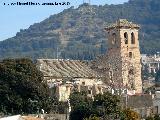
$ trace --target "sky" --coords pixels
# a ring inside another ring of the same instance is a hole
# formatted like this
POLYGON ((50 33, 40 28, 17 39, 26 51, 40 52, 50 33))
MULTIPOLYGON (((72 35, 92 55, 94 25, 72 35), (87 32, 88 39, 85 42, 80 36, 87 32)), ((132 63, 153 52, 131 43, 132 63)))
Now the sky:
MULTIPOLYGON (((47 18, 51 15, 59 13, 68 8, 72 6, 78 7, 79 5, 83 3, 83 1, 88 2, 89 0, 0 0, 0 41, 1 41, 14 36, 17 35, 15 34, 21 30, 19 29, 26 29, 31 25, 42 21, 47 18), (70 2, 70 5, 66 5, 62 6, 63 5, 53 6, 43 5, 31 6, 27 5, 23 6, 17 5, 13 5, 14 3, 18 3, 16 2, 20 2, 22 3, 26 2, 41 3, 39 4, 45 3, 64 2, 70 2)), ((124 4, 122 3, 129 1, 127 0, 90 0, 91 6, 92 5, 97 5, 114 4, 124 4)))

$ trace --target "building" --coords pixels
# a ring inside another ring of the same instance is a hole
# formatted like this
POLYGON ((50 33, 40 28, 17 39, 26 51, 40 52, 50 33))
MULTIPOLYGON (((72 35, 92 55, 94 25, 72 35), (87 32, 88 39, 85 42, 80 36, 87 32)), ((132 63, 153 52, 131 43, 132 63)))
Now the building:
POLYGON ((146 94, 138 94, 134 95, 129 96, 131 95, 129 95, 125 97, 124 97, 123 101, 124 99, 124 105, 129 108, 130 108, 138 113, 139 113, 139 114, 141 118, 145 118, 149 116, 153 115, 154 108, 153 106, 152 95, 146 94))
POLYGON ((73 90, 81 91, 85 91, 91 97, 92 97, 96 94, 100 94, 99 93, 103 94, 104 89, 105 91, 106 86, 101 80, 101 78, 96 72, 91 69, 87 65, 85 61, 75 60, 54 59, 53 59, 38 59, 37 61, 37 65, 42 73, 43 71, 44 78, 47 82, 52 91, 51 91, 54 96, 55 94, 59 101, 67 102, 71 93, 73 92, 73 90))
POLYGON ((141 60, 143 67, 143 69, 146 69, 147 67, 148 72, 151 73, 156 73, 160 68, 160 55, 158 51, 157 54, 153 55, 149 55, 143 54, 141 56, 141 60))
POLYGON ((76 79, 90 79, 99 77, 97 73, 88 67, 85 61, 75 60, 53 59, 37 59, 37 65, 41 72, 42 70, 44 77, 44 79, 47 81, 53 83, 51 82, 57 81, 61 81, 66 79, 68 80, 69 78, 76 79))
POLYGON ((40 70, 43 72, 45 80, 47 81, 50 88, 56 86, 57 90, 57 95, 60 101, 66 101, 69 97, 72 90, 76 86, 78 91, 85 91, 89 94, 94 95, 99 93, 103 93, 103 89, 107 88, 109 86, 111 91, 114 90, 113 94, 114 93, 119 93, 117 94, 126 93, 123 91, 129 91, 132 93, 142 93, 141 67, 139 46, 138 35, 139 25, 129 22, 125 19, 119 19, 116 23, 109 26, 105 29, 108 35, 108 49, 106 55, 104 55, 91 62, 89 65, 84 62, 86 61, 74 60, 52 59, 38 59, 37 64, 40 70), (100 81, 103 83, 100 85, 96 84, 100 81))
POLYGON ((116 80, 120 82, 128 87, 132 90, 136 90, 136 93, 141 93, 142 91, 141 71, 141 67, 140 58, 141 60, 139 48, 138 34, 139 26, 124 19, 120 19, 120 20, 115 23, 117 24, 113 24, 105 29, 107 31, 108 35, 108 53, 107 51, 108 57, 107 64, 110 69, 109 70, 108 74, 109 78, 114 81, 116 80))
POLYGON ((106 82, 109 82, 114 84, 118 84, 118 88, 125 87, 129 90, 135 90, 136 93, 142 93, 142 89, 141 70, 141 64, 140 60, 141 58, 139 49, 138 32, 138 31, 140 27, 136 24, 129 22, 125 19, 121 19, 116 22, 116 23, 111 25, 106 28, 105 29, 108 35, 108 49, 106 55, 100 57, 93 61, 91 65, 91 68, 98 72, 100 74, 104 74, 102 75, 106 77, 106 82))
POLYGON ((158 87, 158 89, 155 93, 155 95, 153 99, 154 113, 156 114, 160 114, 160 89, 158 87))
POLYGON ((54 86, 56 90, 55 93, 52 94, 55 94, 59 101, 67 102, 72 91, 71 91, 73 87, 73 85, 69 84, 63 84, 55 86, 54 86))

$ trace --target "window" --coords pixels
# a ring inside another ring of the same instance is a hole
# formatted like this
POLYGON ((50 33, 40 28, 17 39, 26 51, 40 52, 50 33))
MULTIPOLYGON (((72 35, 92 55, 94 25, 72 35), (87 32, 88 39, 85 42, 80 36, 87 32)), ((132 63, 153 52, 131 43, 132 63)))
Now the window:
POLYGON ((128 44, 128 35, 126 31, 124 34, 124 38, 125 44, 128 44))
POLYGON ((128 75, 134 75, 134 70, 132 69, 130 69, 128 73, 130 74, 128 75))
POLYGON ((129 52, 129 57, 132 58, 133 54, 132 56, 132 52, 129 52))
POLYGON ((154 108, 155 112, 153 113, 158 114, 158 106, 155 106, 155 110, 154 108))
POLYGON ((92 93, 91 90, 88 90, 88 94, 91 94, 92 93))
POLYGON ((135 44, 135 36, 133 32, 131 34, 131 44, 135 44))
POLYGON ((85 82, 82 82, 82 85, 85 85, 85 82))

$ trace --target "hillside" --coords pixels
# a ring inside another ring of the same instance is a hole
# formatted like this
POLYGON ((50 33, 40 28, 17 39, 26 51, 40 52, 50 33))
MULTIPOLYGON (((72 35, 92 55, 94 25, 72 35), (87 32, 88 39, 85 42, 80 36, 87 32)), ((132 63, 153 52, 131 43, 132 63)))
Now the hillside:
POLYGON ((147 53, 152 54, 157 51, 160 51, 160 0, 131 0, 127 3, 116 5, 110 5, 98 6, 94 5, 90 6, 88 4, 84 4, 75 9, 74 7, 67 9, 60 13, 55 15, 51 15, 50 17, 39 23, 32 24, 28 29, 21 30, 13 37, 6 40, 0 42, 0 58, 17 57, 29 57, 34 59, 39 58, 55 58, 86 59, 92 59, 99 54, 105 54, 107 46, 106 39, 106 35, 104 29, 107 25, 114 22, 120 18, 127 19, 141 25, 140 35, 140 41, 141 53, 147 53))

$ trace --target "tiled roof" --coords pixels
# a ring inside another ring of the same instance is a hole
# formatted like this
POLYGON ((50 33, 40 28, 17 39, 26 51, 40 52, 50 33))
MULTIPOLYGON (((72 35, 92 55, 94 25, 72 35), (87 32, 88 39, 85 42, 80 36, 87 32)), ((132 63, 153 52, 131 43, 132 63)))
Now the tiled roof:
POLYGON ((45 120, 41 118, 38 118, 30 116, 23 116, 21 117, 25 120, 45 120))
POLYGON ((10 116, 2 118, 0 118, 0 120, 45 120, 43 119, 30 116, 25 116, 17 115, 13 115, 15 116, 10 116))
POLYGON ((116 23, 112 24, 105 28, 107 30, 115 28, 121 28, 125 27, 130 28, 135 28, 139 29, 141 27, 138 25, 128 21, 125 19, 119 19, 116 23))
POLYGON ((40 71, 42 71, 44 75, 44 76, 60 78, 66 77, 79 78, 85 77, 86 78, 93 77, 97 77, 97 76, 96 72, 92 70, 86 65, 84 61, 76 60, 71 60, 55 59, 38 59, 37 62, 37 66, 39 67, 40 71))

